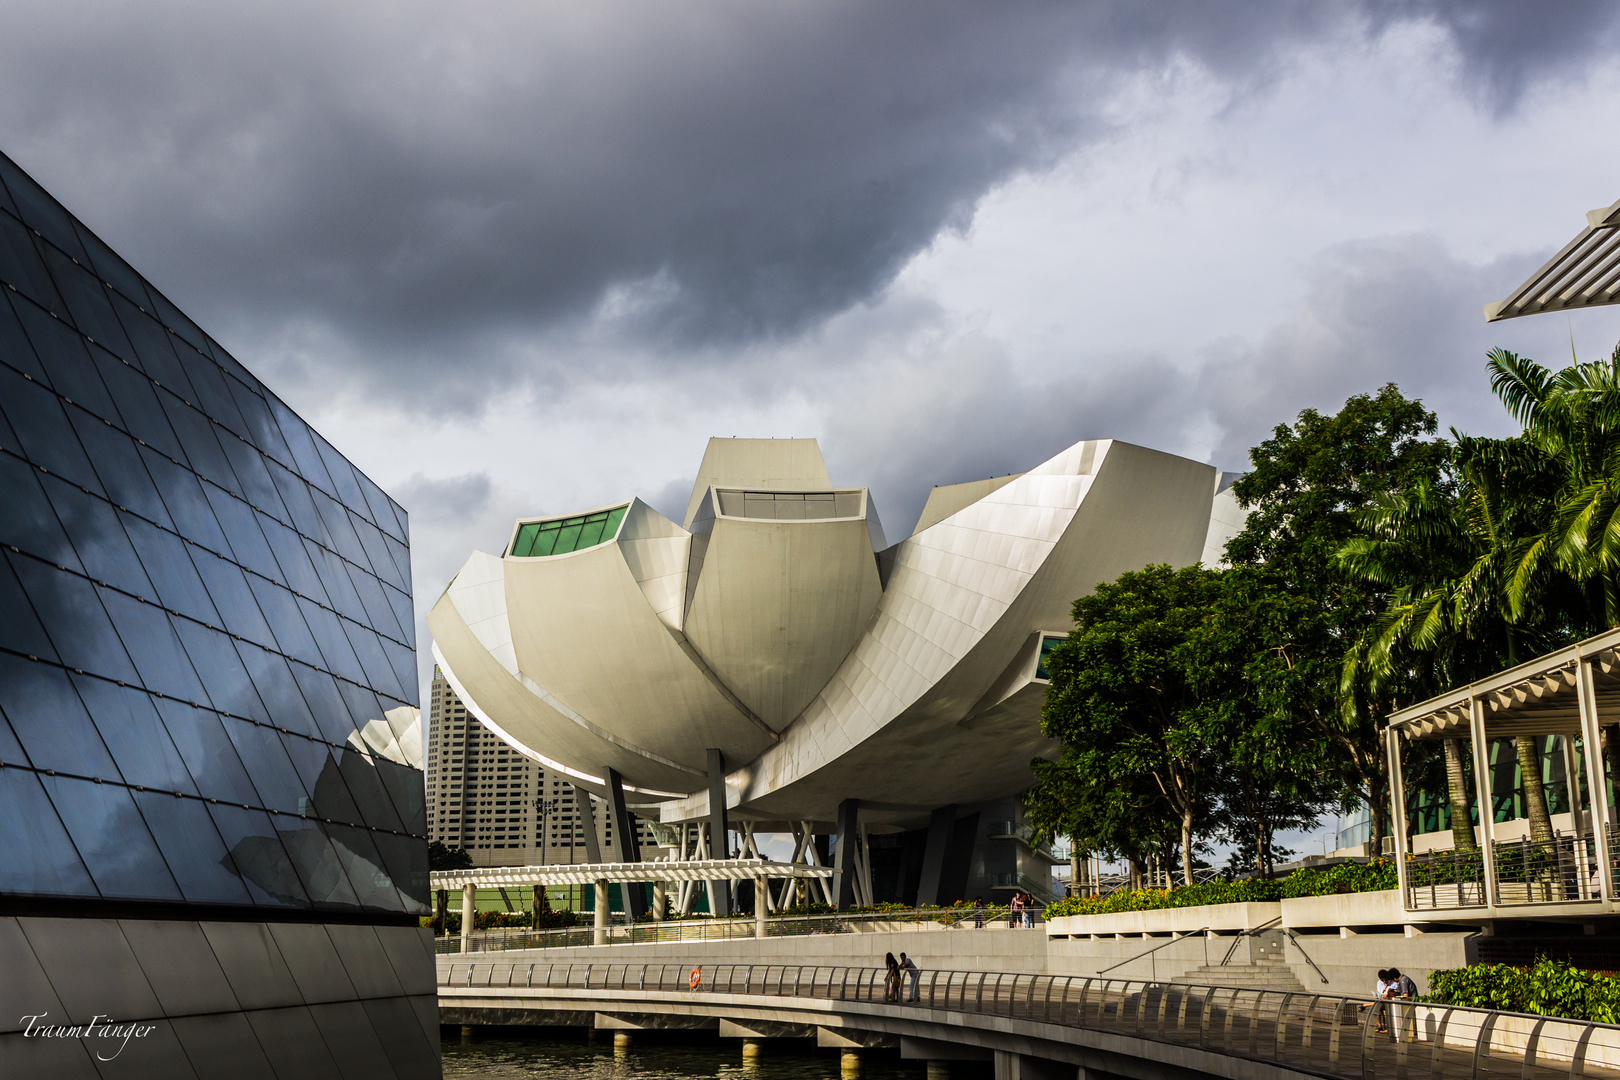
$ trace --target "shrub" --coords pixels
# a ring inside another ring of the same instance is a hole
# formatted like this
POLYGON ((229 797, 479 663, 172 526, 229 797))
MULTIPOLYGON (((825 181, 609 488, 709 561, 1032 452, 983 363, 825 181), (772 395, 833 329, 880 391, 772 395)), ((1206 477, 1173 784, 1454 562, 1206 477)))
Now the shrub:
POLYGON ((1429 993, 1420 999, 1431 1003, 1474 1007, 1613 1024, 1620 1018, 1620 979, 1579 968, 1541 955, 1530 968, 1499 964, 1434 971, 1429 976, 1429 993))
POLYGON ((1118 890, 1102 898, 1067 898, 1047 906, 1043 915, 1048 919, 1071 915, 1098 914, 1236 903, 1274 902, 1284 898, 1384 890, 1398 887, 1394 863, 1381 859, 1367 864, 1345 862, 1323 870, 1301 868, 1282 880, 1248 879, 1232 882, 1217 881, 1165 890, 1118 890))

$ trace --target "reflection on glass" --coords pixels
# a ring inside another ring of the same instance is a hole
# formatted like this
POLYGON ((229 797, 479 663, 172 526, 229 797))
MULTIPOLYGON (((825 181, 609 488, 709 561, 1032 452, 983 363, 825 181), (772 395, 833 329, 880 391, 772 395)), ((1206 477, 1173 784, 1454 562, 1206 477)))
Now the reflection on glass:
POLYGON ((223 843, 205 804, 197 800, 150 792, 136 792, 135 800, 186 900, 195 903, 250 904, 252 900, 223 843))
POLYGON ((211 802, 207 808, 230 855, 230 862, 247 888, 255 903, 268 906, 308 908, 310 901, 268 814, 211 802))
POLYGON ((0 893, 57 896, 97 896, 96 889, 64 827, 33 772, 16 768, 0 768, 0 821, 11 823, 27 822, 28 828, 0 827, 0 893))
POLYGON ((156 703, 169 734, 202 796, 260 806, 258 794, 249 780, 233 745, 223 729, 220 717, 211 711, 160 698, 156 703))
POLYGON ((284 847, 312 902, 318 907, 357 907, 358 903, 355 892, 346 874, 338 851, 320 823, 278 816, 274 819, 284 847))
POLYGON ((149 695, 134 687, 120 686, 99 678, 74 675, 73 682, 126 783, 163 790, 196 794, 196 788, 149 695))
POLYGON ((103 898, 181 899, 181 894, 135 806, 131 792, 121 786, 55 776, 43 776, 39 778, 103 898))
POLYGON ((88 581, 26 557, 7 552, 11 565, 63 661, 71 667, 96 673, 117 681, 136 682, 140 681, 92 585, 88 581))

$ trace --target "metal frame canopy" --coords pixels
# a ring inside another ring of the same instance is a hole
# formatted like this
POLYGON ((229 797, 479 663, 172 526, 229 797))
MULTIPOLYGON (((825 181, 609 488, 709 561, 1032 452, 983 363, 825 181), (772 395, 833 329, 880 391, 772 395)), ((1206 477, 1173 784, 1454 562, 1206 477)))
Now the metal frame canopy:
POLYGON ((1505 299, 1483 307, 1487 323, 1542 312, 1571 310, 1620 303, 1620 199, 1615 204, 1588 212, 1586 227, 1558 253, 1505 299))
POLYGON ((711 859, 707 860, 630 862, 510 867, 493 867, 431 872, 432 889, 459 889, 470 885, 476 887, 579 885, 595 885, 599 883, 628 883, 799 878, 804 879, 832 877, 835 868, 757 859, 711 859))
POLYGON ((1615 834, 1615 810, 1608 797, 1602 739, 1605 714, 1612 721, 1620 712, 1620 629, 1614 629, 1391 714, 1385 736, 1399 880, 1404 908, 1482 908, 1488 918, 1500 913, 1563 915, 1616 912, 1620 892, 1615 855, 1620 853, 1620 837, 1615 834), (1540 839, 1498 840, 1493 813, 1479 813, 1479 853, 1413 854, 1406 827, 1406 798, 1399 740, 1457 739, 1467 746, 1472 762, 1475 807, 1494 807, 1488 745, 1493 738, 1557 735, 1570 790, 1577 791, 1583 765, 1589 806, 1576 799, 1570 810, 1570 832, 1540 839))

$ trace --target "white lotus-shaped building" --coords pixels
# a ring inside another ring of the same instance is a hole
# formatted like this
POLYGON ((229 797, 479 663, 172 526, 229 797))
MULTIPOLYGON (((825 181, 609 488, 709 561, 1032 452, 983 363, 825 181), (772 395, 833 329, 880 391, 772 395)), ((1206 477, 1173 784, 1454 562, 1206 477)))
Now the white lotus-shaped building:
POLYGON ((867 489, 833 486, 814 440, 715 439, 710 441, 682 523, 668 519, 638 499, 568 516, 518 520, 503 554, 473 553, 429 614, 435 659, 468 709, 515 747, 607 798, 621 785, 643 814, 677 824, 711 817, 711 793, 723 790, 730 819, 739 822, 832 822, 842 806, 859 806, 864 829, 941 829, 966 808, 993 803, 1028 787, 1030 759, 1055 749, 1039 732, 1043 649, 1068 632, 1072 602, 1101 582, 1152 563, 1212 561, 1241 518, 1214 467, 1113 440, 1079 442, 1023 474, 934 488, 912 536, 889 545, 867 489))

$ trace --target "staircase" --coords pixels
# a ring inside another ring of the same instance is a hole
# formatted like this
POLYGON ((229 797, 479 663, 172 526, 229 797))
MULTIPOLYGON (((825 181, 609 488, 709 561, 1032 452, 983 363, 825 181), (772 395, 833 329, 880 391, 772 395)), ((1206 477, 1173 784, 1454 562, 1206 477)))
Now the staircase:
POLYGON ((1206 985, 1298 993, 1309 992, 1285 961, 1285 935, 1274 928, 1241 938, 1228 963, 1202 965, 1173 978, 1170 982, 1179 984, 1206 985))

